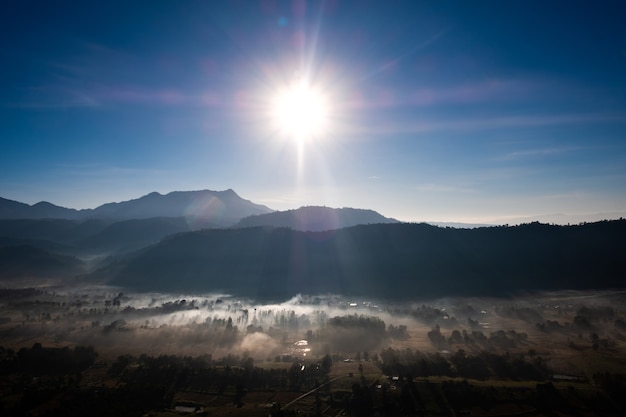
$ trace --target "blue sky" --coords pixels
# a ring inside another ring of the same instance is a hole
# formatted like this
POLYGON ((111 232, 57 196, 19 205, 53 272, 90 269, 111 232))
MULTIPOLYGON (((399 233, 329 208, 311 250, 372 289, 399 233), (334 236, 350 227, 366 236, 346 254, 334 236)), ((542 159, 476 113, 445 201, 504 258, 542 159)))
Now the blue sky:
POLYGON ((626 5, 620 1, 591 2, 489 1, 468 2, 372 1, 260 1, 58 2, 22 0, 3 3, 0 22, 0 196, 32 204, 44 200, 66 207, 91 208, 107 202, 132 199, 153 191, 234 189, 243 197, 279 210, 311 205, 369 208, 406 221, 514 222, 520 219, 564 222, 626 216, 626 5), (327 97, 331 122, 324 136, 300 145, 276 130, 267 114, 276 91, 303 77, 327 97))

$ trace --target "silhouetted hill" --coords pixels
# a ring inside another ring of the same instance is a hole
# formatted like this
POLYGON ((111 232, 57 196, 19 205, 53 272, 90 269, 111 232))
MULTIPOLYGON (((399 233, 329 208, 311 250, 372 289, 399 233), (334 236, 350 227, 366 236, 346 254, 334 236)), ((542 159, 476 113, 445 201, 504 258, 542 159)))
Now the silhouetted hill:
POLYGON ((48 240, 28 239, 23 239, 7 237, 0 237, 0 247, 17 246, 21 246, 26 245, 46 250, 46 251, 56 253, 69 254, 73 252, 73 247, 60 243, 48 240))
POLYGON ((522 291, 538 290, 606 288, 623 286, 623 272, 626 266, 626 220, 616 220, 573 226, 553 226, 541 224, 471 229, 440 228, 424 224, 383 224, 358 226, 326 232, 303 232, 280 228, 265 227, 202 231, 178 234, 146 249, 115 270, 112 283, 143 290, 211 291, 224 290, 238 295, 269 299, 286 299, 297 293, 336 293, 355 296, 406 298, 461 295, 504 295, 522 291))
POLYGON ((23 278, 43 278, 62 277, 69 278, 83 272, 83 264, 75 258, 58 254, 54 254, 40 248, 36 248, 28 245, 20 245, 18 246, 12 246, 0 247, 0 278, 6 279, 23 278))
POLYGON ((80 242, 77 246, 85 250, 94 251, 107 251, 124 252, 138 249, 157 242, 166 236, 171 234, 190 231, 191 229, 185 218, 180 217, 178 218, 163 218, 135 219, 117 222, 112 224, 95 234, 88 237, 80 242))
POLYGON ((78 221, 59 219, 26 219, 0 220, 0 246, 11 246, 25 244, 58 253, 79 255, 86 254, 97 254, 103 252, 125 252, 138 249, 157 242, 167 235, 192 230, 185 218, 173 218, 134 219, 111 223, 101 220, 92 219, 84 221, 78 221))
POLYGON ((71 209, 57 206, 47 202, 41 202, 31 205, 11 200, 5 199, 0 197, 0 219, 38 219, 47 218, 70 219, 79 219, 84 217, 88 211, 71 209))
POLYGON ((121 202, 116 202, 104 204, 94 209, 77 210, 60 207, 47 202, 41 202, 34 205, 30 205, 11 200, 0 198, 0 219, 56 219, 73 220, 100 219, 110 222, 134 219, 145 219, 159 217, 185 217, 193 229, 197 229, 209 227, 225 227, 233 225, 242 218, 252 215, 270 213, 271 209, 263 205, 256 204, 248 200, 243 199, 232 190, 228 189, 224 191, 213 191, 209 190, 195 191, 176 191, 164 195, 154 192, 139 198, 121 202))
POLYGON ((253 203, 239 196, 231 189, 224 191, 200 191, 174 192, 164 195, 155 192, 134 200, 105 204, 95 209, 81 210, 65 209, 43 201, 32 206, 23 203, 0 198, 0 239, 26 244, 49 250, 55 243, 63 247, 63 253, 84 254, 93 254, 98 251, 121 252, 132 250, 157 242, 168 234, 214 227, 229 227, 244 217, 256 214, 270 213, 272 210, 265 206, 253 203))
POLYGON ((357 209, 351 208, 335 208, 315 206, 306 206, 294 210, 280 211, 270 213, 251 216, 244 218, 237 223, 234 227, 248 227, 263 226, 284 227, 301 231, 320 231, 331 230, 363 224, 395 223, 399 222, 394 219, 387 218, 372 210, 357 209))
POLYGON ((62 219, 5 219, 0 221, 0 237, 7 237, 19 239, 46 240, 67 244, 75 243, 78 241, 103 230, 109 224, 100 220, 95 220, 81 221, 62 219))

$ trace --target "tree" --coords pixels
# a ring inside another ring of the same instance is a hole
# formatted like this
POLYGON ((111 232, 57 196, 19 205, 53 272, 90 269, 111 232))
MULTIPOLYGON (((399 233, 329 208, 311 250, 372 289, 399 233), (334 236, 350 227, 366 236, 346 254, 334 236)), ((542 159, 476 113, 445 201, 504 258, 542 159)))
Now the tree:
POLYGON ((446 342, 446 338, 441 333, 439 325, 437 325, 430 331, 429 331, 427 335, 432 344, 437 347, 440 348, 444 346, 446 342))
POLYGON ((330 370, 332 366, 332 359, 330 355, 328 354, 326 354, 323 358, 321 362, 321 367, 323 372, 326 373, 330 372, 330 370))

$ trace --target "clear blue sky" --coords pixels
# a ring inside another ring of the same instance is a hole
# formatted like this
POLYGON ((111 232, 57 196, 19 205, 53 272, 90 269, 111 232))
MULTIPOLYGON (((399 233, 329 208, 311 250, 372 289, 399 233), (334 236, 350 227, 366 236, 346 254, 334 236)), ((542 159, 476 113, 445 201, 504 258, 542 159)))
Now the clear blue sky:
POLYGON ((0 196, 32 204, 44 200, 66 207, 89 208, 158 191, 232 188, 243 197, 279 210, 307 205, 370 208, 397 219, 415 221, 503 222, 524 217, 546 219, 545 215, 564 214, 566 222, 626 215, 626 4, 622 1, 583 2, 537 1, 272 1, 22 1, 3 2, 0 17, 0 196), (331 124, 324 136, 299 146, 275 130, 267 114, 272 95, 299 75, 305 77, 328 97, 331 124))

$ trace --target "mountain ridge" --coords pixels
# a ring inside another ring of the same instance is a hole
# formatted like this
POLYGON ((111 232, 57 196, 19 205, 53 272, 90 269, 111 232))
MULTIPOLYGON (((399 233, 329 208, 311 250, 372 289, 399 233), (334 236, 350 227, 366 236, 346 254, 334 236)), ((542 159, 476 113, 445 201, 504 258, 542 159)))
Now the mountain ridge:
POLYGON ((158 217, 187 217, 197 224, 197 228, 208 226, 230 226, 242 218, 254 214, 262 214, 274 211, 266 206, 241 198, 232 188, 222 191, 205 190, 185 191, 173 191, 166 194, 161 194, 155 191, 135 199, 106 203, 92 209, 76 209, 63 207, 44 201, 31 205, 0 197, 0 219, 55 219, 76 220, 101 219, 112 221, 158 217))
POLYGON ((49 218, 59 218, 71 220, 80 218, 80 213, 84 211, 62 207, 45 201, 41 201, 32 205, 0 197, 0 219, 26 219, 49 218))
POLYGON ((324 206, 304 206, 297 209, 282 211, 276 211, 271 213, 249 216, 242 219, 232 227, 251 227, 262 226, 285 227, 293 230, 306 231, 319 231, 334 230, 364 224, 393 223, 398 223, 398 220, 385 217, 373 210, 352 208, 345 207, 341 208, 332 208, 324 206))
POLYGON ((98 277, 110 275, 111 283, 143 291, 224 291, 237 295, 262 299, 285 300, 296 294, 334 293, 355 296, 372 296, 397 299, 402 298, 454 296, 507 296, 521 291, 614 288, 622 286, 622 272, 626 267, 626 240, 626 219, 571 226, 561 226, 533 223, 515 226, 503 226, 468 229, 442 228, 426 224, 403 223, 364 225, 324 232, 302 232, 285 228, 261 227, 204 230, 171 236, 129 258, 114 271, 99 270, 98 277))
POLYGON ((71 277, 84 272, 84 263, 74 257, 55 253, 36 247, 26 244, 18 244, 20 245, 0 247, 0 278, 11 280, 38 278, 63 278, 67 279, 71 277))

